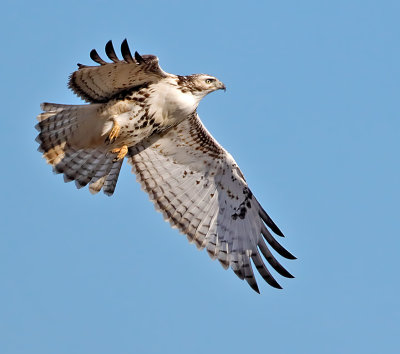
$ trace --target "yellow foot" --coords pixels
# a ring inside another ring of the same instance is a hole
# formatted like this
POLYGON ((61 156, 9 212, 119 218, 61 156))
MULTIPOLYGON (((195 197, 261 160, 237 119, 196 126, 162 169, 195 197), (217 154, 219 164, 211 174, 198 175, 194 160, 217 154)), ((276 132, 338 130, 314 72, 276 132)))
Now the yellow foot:
POLYGON ((113 126, 107 138, 106 137, 106 142, 110 144, 112 144, 117 138, 119 136, 120 130, 121 129, 119 125, 115 119, 113 121, 113 126))
POLYGON ((128 151, 128 149, 127 145, 125 145, 120 148, 116 148, 111 150, 111 153, 117 154, 113 161, 115 162, 120 160, 124 158, 126 155, 128 151))

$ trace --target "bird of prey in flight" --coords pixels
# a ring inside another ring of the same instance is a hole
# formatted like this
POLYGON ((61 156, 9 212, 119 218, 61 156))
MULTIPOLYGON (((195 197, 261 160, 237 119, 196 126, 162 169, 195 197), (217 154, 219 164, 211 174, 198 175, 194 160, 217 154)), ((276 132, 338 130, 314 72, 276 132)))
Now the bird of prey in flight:
POLYGON ((215 77, 204 74, 184 76, 170 74, 160 69, 157 56, 132 54, 125 39, 121 46, 122 60, 117 57, 111 41, 106 44, 105 51, 111 62, 104 61, 94 49, 89 56, 99 65, 89 66, 78 64, 78 68, 69 78, 69 88, 89 104, 75 105, 43 103, 36 127, 39 132, 37 139, 44 157, 57 173, 62 173, 66 182, 74 180, 78 188, 88 185, 91 193, 102 191, 108 195, 113 195, 124 158, 131 164, 138 181, 157 209, 171 225, 187 236, 188 240, 201 249, 205 248, 211 257, 218 260, 226 270, 229 266, 239 278, 244 279, 255 291, 260 292, 253 273, 252 263, 267 283, 276 288, 281 288, 265 265, 263 258, 282 276, 292 278, 291 274, 276 260, 269 247, 285 258, 292 259, 296 258, 280 245, 272 235, 284 236, 252 193, 241 171, 232 156, 215 140, 202 123, 197 113, 198 103, 208 94, 217 90, 225 90, 225 85, 215 77))

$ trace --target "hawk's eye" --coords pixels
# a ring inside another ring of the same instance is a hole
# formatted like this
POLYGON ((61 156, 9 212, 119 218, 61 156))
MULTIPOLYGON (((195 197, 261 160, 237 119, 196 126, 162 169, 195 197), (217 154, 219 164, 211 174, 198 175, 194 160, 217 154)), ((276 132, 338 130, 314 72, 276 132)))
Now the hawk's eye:
POLYGON ((209 84, 213 82, 214 81, 216 80, 213 79, 207 79, 205 80, 206 84, 209 84))

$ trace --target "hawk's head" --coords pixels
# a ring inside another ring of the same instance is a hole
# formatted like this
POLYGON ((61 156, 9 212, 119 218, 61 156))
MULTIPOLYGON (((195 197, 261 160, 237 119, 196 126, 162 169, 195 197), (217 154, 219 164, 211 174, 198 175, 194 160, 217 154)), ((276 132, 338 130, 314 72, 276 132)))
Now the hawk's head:
POLYGON ((194 74, 189 76, 178 76, 178 84, 183 92, 191 92, 195 96, 196 96, 200 99, 212 92, 220 89, 227 90, 224 84, 216 78, 212 76, 205 74, 194 74))

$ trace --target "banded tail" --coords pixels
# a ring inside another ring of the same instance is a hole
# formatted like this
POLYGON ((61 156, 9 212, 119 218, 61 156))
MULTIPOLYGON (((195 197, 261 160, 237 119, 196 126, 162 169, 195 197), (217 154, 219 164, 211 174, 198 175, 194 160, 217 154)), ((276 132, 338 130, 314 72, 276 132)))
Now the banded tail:
POLYGON ((68 105, 44 103, 40 106, 44 112, 37 116, 39 123, 35 126, 39 133, 36 140, 40 145, 38 149, 46 160, 52 166, 55 173, 63 173, 65 182, 75 181, 77 188, 81 188, 89 184, 89 189, 92 194, 98 193, 102 188, 105 194, 112 195, 115 189, 123 159, 116 160, 116 154, 111 153, 102 136, 103 123, 98 115, 99 104, 81 105, 68 105))

